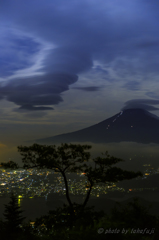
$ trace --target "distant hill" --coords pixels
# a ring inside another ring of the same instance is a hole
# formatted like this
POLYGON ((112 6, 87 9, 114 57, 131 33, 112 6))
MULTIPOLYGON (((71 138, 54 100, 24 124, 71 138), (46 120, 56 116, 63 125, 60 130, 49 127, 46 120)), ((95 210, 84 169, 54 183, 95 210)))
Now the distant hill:
POLYGON ((38 143, 46 143, 50 144, 74 142, 85 142, 100 143, 123 142, 121 141, 130 142, 135 142, 147 144, 150 143, 159 143, 159 118, 147 111, 142 109, 127 109, 118 113, 112 117, 103 121, 99 123, 84 129, 73 132, 68 133, 54 136, 42 139, 35 140, 38 143))
POLYGON ((129 202, 133 202, 134 197, 135 198, 138 198, 139 202, 140 205, 146 207, 149 213, 153 215, 159 216, 159 214, 158 201, 152 200, 150 200, 150 201, 146 199, 146 196, 142 196, 142 194, 135 193, 133 194, 129 194, 125 195, 125 198, 120 198, 120 200, 115 198, 112 199, 107 196, 107 193, 105 196, 97 198, 91 198, 89 202, 88 201, 88 206, 95 206, 95 210, 97 211, 101 211, 102 209, 105 213, 109 214, 110 213, 112 208, 115 207, 116 203, 119 202, 121 207, 122 208, 128 204, 129 202))
POLYGON ((155 175, 151 175, 146 178, 137 179, 125 180, 118 183, 117 184, 118 187, 122 187, 126 189, 137 188, 158 188, 159 190, 159 174, 153 174, 155 175))

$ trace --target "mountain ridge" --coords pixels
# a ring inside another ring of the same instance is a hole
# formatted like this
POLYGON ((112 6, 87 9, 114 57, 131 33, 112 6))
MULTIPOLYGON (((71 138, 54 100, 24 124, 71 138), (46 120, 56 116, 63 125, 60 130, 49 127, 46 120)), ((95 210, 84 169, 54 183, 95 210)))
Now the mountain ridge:
POLYGON ((36 142, 41 143, 53 143, 84 142, 101 143, 120 142, 124 141, 128 142, 149 143, 159 143, 159 118, 155 115, 143 109, 125 109, 111 117, 98 123, 86 128, 72 132, 67 133, 58 135, 51 137, 41 139, 37 139, 36 142))

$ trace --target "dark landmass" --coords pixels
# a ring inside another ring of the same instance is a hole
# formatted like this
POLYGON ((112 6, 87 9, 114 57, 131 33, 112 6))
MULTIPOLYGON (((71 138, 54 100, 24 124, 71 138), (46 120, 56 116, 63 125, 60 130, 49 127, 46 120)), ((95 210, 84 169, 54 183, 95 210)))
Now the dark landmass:
POLYGON ((35 140, 38 143, 56 144, 59 143, 87 142, 98 143, 108 143, 115 142, 113 143, 124 142, 134 142, 147 144, 150 143, 159 143, 159 118, 153 114, 145 110, 141 109, 129 109, 122 111, 110 118, 103 121, 99 123, 84 129, 69 133, 59 135, 47 138, 35 140))
POLYGON ((144 178, 139 179, 135 180, 137 179, 125 180, 118 183, 117 184, 118 187, 123 187, 124 189, 141 188, 148 188, 146 189, 151 188, 151 189, 154 188, 159 188, 159 174, 155 174, 153 175, 146 177, 148 178, 142 179, 144 178))
MULTIPOLYGON (((111 210, 116 204, 118 201, 121 205, 121 207, 126 205, 128 202, 133 201, 133 198, 138 197, 139 199, 139 203, 147 208, 151 214, 159 216, 159 192, 155 192, 151 191, 152 192, 136 192, 126 193, 120 194, 119 192, 106 194, 99 197, 91 197, 89 202, 87 206, 94 206, 96 211, 98 211, 102 210, 106 213, 108 214, 112 211, 111 210)), ((34 221, 37 217, 48 214, 49 210, 54 210, 58 207, 62 207, 64 203, 67 204, 67 202, 65 196, 58 196, 58 194, 54 194, 47 200, 44 199, 46 198, 22 199, 20 205, 21 205, 21 209, 24 211, 23 214, 26 218, 25 220, 26 222, 30 220, 34 221)), ((3 212, 4 214, 4 204, 6 204, 9 202, 10 198, 2 198, 1 196, 0 201, 1 205, 0 216, 1 219, 4 219, 3 212)), ((76 202, 79 203, 83 202, 83 197, 81 196, 72 196, 71 199, 76 202)))

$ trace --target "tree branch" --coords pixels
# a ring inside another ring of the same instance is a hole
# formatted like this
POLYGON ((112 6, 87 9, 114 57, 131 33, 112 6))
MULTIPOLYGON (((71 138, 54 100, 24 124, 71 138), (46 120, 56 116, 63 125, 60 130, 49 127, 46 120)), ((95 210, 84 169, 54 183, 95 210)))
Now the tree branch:
POLYGON ((90 195, 93 185, 92 181, 90 181, 90 187, 88 191, 85 199, 83 204, 82 205, 83 209, 85 207, 90 197, 90 195))
POLYGON ((72 209, 73 207, 73 205, 70 198, 69 193, 68 184, 66 176, 64 171, 61 171, 61 173, 64 179, 66 190, 66 197, 69 204, 72 209))

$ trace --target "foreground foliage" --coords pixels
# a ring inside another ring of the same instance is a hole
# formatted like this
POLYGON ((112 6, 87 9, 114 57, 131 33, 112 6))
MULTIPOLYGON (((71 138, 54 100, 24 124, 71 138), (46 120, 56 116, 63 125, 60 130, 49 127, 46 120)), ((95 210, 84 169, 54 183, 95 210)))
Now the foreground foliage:
MULTIPOLYGON (((104 212, 97 212, 90 208, 87 207, 91 192, 94 187, 99 184, 105 184, 118 182, 123 180, 135 178, 143 174, 140 172, 127 171, 115 166, 113 166, 124 160, 111 156, 107 152, 96 158, 92 159, 89 150, 91 149, 91 145, 69 144, 61 144, 60 146, 50 145, 44 145, 34 144, 31 146, 18 146, 18 150, 22 156, 23 168, 28 169, 28 168, 49 169, 60 173, 64 179, 65 189, 65 193, 68 204, 54 211, 50 211, 47 216, 43 216, 36 220, 34 228, 33 228, 28 224, 22 227, 18 234, 21 235, 21 239, 25 239, 25 236, 28 236, 30 240, 33 239, 83 239, 105 239, 105 235, 98 233, 99 224, 101 224, 105 221, 106 226, 118 226, 120 222, 112 218, 105 216, 104 212), (70 173, 76 173, 83 172, 85 175, 88 189, 84 200, 81 205, 75 203, 71 201, 67 175, 68 171, 70 173)), ((1 167, 15 169, 19 168, 18 164, 11 161, 7 163, 1 163, 1 167)), ((20 219, 17 214, 17 225, 20 219)), ((120 234, 116 236, 120 239, 121 235, 120 234)), ((114 237, 114 235, 109 235, 109 238, 114 237)), ((3 227, 5 232, 4 224, 2 223, 3 227)), ((18 235, 16 239, 20 239, 18 235)), ((10 226, 14 228, 17 227, 10 226)), ((126 217, 123 221, 125 221, 126 217)))
MULTIPOLYGON (((109 215, 108 215, 103 212, 96 212, 93 207, 87 207, 83 210, 80 205, 73 206, 76 210, 76 220, 74 225, 70 228, 70 223, 69 206, 65 206, 56 210, 50 212, 45 216, 36 219, 34 227, 32 227, 28 224, 22 224, 21 231, 16 234, 12 234, 8 235, 9 229, 3 229, 3 234, 0 235, 5 237, 5 239, 26 240, 26 239, 35 240, 52 240, 50 239, 59 240, 68 240, 66 239, 75 240, 73 239, 81 240, 85 240, 89 239, 96 240, 96 239, 103 240, 107 239, 108 240, 116 239, 117 240, 141 240, 157 240, 159 235, 158 229, 159 223, 159 218, 148 213, 148 209, 144 207, 139 203, 137 198, 122 207, 118 204, 114 207, 109 215), (9 236, 11 238, 6 238, 9 236)), ((0 226, 3 222, 1 220, 0 226)))
MULTIPOLYGON (((58 172, 62 175, 65 185, 65 191, 67 201, 69 206, 70 218, 71 218, 70 223, 72 226, 76 218, 75 215, 75 204, 71 201, 68 183, 66 173, 76 173, 81 172, 85 173, 87 184, 88 192, 87 190, 86 196, 81 208, 85 208, 89 200, 92 189, 98 184, 102 183, 102 184, 119 182, 123 180, 135 178, 143 174, 140 172, 127 171, 113 165, 123 161, 122 159, 114 157, 109 155, 107 151, 102 155, 104 156, 92 159, 90 152, 86 151, 91 149, 91 145, 69 144, 61 144, 60 146, 52 145, 44 145, 34 144, 31 146, 18 146, 18 150, 22 156, 23 168, 28 168, 49 169, 58 172)), ((2 163, 1 162, 1 166, 7 168, 14 168, 14 169, 19 167, 16 163, 12 162, 2 163)))

